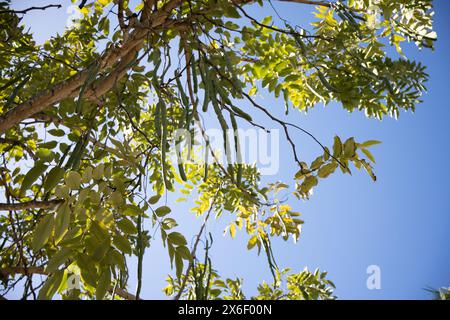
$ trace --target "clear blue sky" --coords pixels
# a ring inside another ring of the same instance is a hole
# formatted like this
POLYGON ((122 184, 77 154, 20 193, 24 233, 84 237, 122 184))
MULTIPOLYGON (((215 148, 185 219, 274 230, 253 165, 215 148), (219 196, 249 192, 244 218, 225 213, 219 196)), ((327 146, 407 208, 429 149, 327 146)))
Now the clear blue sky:
MULTIPOLYGON (((450 172, 448 168, 450 128, 449 78, 450 26, 450 1, 436 0, 435 4, 436 14, 435 28, 439 38, 435 51, 406 50, 407 56, 422 61, 427 67, 431 78, 423 104, 419 105, 415 114, 402 113, 399 120, 387 119, 380 121, 368 119, 361 113, 349 114, 338 105, 318 106, 307 115, 290 112, 289 121, 298 123, 313 133, 322 141, 331 146, 334 134, 344 137, 355 136, 359 142, 374 138, 384 142, 373 149, 377 162, 375 167, 378 178, 376 184, 363 172, 357 172, 352 176, 337 174, 321 183, 310 200, 306 202, 296 200, 292 196, 290 202, 295 209, 301 212, 305 223, 300 243, 274 241, 274 251, 279 265, 300 271, 305 266, 327 270, 337 287, 336 294, 343 299, 426 299, 431 296, 422 288, 450 286, 450 254, 449 245, 450 209, 449 190, 450 172), (367 290, 366 285, 366 267, 373 264, 381 267, 381 290, 367 290)), ((246 250, 246 235, 240 235, 232 240, 221 235, 228 218, 225 214, 221 221, 211 221, 207 228, 216 236, 211 255, 214 265, 223 277, 243 277, 245 292, 254 293, 257 283, 272 279, 264 258, 246 250)), ((169 266, 167 254, 157 240, 148 251, 144 264, 143 298, 164 298, 161 288, 165 285, 164 279, 169 266)), ((62 31, 67 17, 65 10, 52 10, 45 13, 29 13, 23 21, 31 27, 40 42, 47 37, 62 31)), ((275 5, 282 16, 303 26, 308 23, 313 7, 274 1, 275 5)), ((174 216, 188 235, 195 234, 201 221, 193 216, 184 204, 173 204, 174 216)), ((291 184, 296 167, 286 143, 281 144, 282 168, 278 176, 266 177, 266 181, 282 180, 291 184)), ((295 133, 300 155, 310 161, 322 151, 305 136, 295 133)), ((13 1, 13 7, 17 8, 58 2, 57 1, 13 1)), ((263 13, 260 8, 250 12, 256 16, 275 15, 268 6, 263 13)), ((282 108, 282 103, 267 97, 264 101, 265 105, 282 108)), ((134 291, 135 283, 132 270, 129 290, 134 291)), ((177 195, 169 195, 169 201, 175 202, 177 195)))

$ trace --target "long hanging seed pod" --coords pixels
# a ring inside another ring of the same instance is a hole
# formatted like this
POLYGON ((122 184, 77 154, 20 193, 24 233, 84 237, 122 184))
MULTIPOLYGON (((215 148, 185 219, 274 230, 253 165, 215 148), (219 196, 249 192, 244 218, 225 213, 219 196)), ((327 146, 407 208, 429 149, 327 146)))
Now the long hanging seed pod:
MULTIPOLYGON (((180 74, 176 71, 175 75, 177 87, 179 91, 181 98, 182 103, 184 107, 183 117, 180 119, 179 126, 180 129, 186 127, 187 130, 189 130, 190 123, 189 116, 189 100, 187 96, 184 91, 180 78, 180 74)), ((176 147, 176 153, 178 166, 178 170, 181 178, 183 181, 187 181, 187 179, 181 155, 181 140, 175 141, 176 147)))
POLYGON ((183 163, 181 153, 182 155, 181 144, 181 138, 176 141, 175 140, 176 146, 176 152, 178 167, 179 172, 180 176, 183 181, 187 181, 187 179, 183 163))
POLYGON ((196 83, 194 86, 192 82, 196 82, 196 76, 190 72, 195 68, 195 58, 192 54, 191 49, 185 41, 184 43, 185 57, 186 69, 187 83, 189 96, 192 107, 192 111, 189 117, 189 125, 194 117, 198 120, 198 113, 197 109, 198 101, 195 96, 195 89, 192 87, 196 87, 196 83))
POLYGON ((234 115, 231 111, 230 114, 230 119, 232 124, 234 140, 235 145, 236 159, 237 165, 236 182, 238 186, 240 185, 242 178, 242 174, 243 168, 241 151, 237 123, 234 115))
POLYGON ((245 112, 243 111, 239 108, 232 105, 230 105, 231 109, 235 112, 237 116, 242 118, 250 122, 254 121, 253 120, 251 116, 245 112))
POLYGON ((224 88, 221 86, 217 86, 216 88, 217 92, 222 100, 225 104, 230 105, 232 104, 230 98, 229 100, 228 95, 224 88))
POLYGON ((231 166, 232 161, 230 151, 231 149, 229 143, 228 134, 227 134, 229 129, 228 125, 223 115, 218 103, 217 98, 214 94, 212 97, 212 102, 213 108, 216 114, 223 133, 224 152, 225 152, 226 157, 228 165, 228 170, 231 175, 232 173, 232 164, 231 166))
POLYGON ((99 65, 96 63, 90 67, 88 77, 86 81, 81 88, 79 94, 76 107, 76 113, 79 114, 81 113, 81 103, 83 95, 86 90, 95 80, 99 70, 99 65))
POLYGON ((156 105, 155 108, 155 130, 158 137, 159 138, 161 138, 161 106, 162 102, 159 101, 156 105))
POLYGON ((209 153, 208 154, 209 146, 209 140, 206 140, 205 153, 205 159, 204 170, 204 174, 203 181, 207 181, 208 175, 208 169, 209 153))
POLYGON ((223 54, 226 64, 226 66, 228 70, 231 75, 231 81, 235 90, 234 91, 239 93, 241 92, 237 90, 240 90, 241 86, 240 81, 239 81, 231 62, 229 57, 228 53, 224 51, 223 54))
POLYGON ((203 68, 200 68, 200 73, 204 86, 204 99, 202 109, 203 112, 207 112, 208 106, 210 102, 211 96, 211 92, 212 82, 210 77, 208 68, 206 64, 202 63, 203 68))
POLYGON ((185 92, 180 79, 181 76, 178 72, 175 74, 177 87, 179 91, 181 98, 181 100, 185 108, 189 109, 189 99, 185 92))
POLYGON ((191 55, 191 65, 190 63, 192 76, 193 84, 193 90, 196 95, 198 92, 198 87, 197 70, 195 56, 193 55, 191 55))
POLYGON ((166 189, 168 189, 169 184, 167 179, 166 170, 166 156, 167 134, 167 118, 166 120, 167 115, 166 106, 164 102, 163 102, 161 98, 158 103, 159 105, 160 103, 161 113, 161 161, 163 178, 164 184, 166 189))

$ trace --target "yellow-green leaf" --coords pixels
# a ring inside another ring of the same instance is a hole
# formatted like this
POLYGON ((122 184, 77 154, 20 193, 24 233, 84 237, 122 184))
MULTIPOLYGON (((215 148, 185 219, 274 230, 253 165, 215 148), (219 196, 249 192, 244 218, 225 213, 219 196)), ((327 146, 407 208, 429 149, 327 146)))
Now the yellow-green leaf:
POLYGON ((121 231, 122 231, 126 234, 128 234, 132 235, 137 233, 137 229, 133 223, 129 219, 125 218, 124 218, 117 222, 117 225, 121 231))
POLYGON ((33 168, 28 171, 23 180, 22 183, 20 191, 21 194, 24 194, 25 191, 28 190, 39 177, 39 176, 43 174, 48 167, 48 166, 44 164, 41 162, 37 162, 33 168))
POLYGON ((171 209, 169 207, 165 206, 162 206, 160 207, 155 210, 155 214, 159 217, 163 217, 171 212, 171 209))
POLYGON ((181 233, 177 232, 173 232, 169 234, 168 235, 168 240, 173 244, 179 246, 184 246, 188 243, 187 242, 185 238, 181 233))
POLYGON ((69 203, 62 203, 64 204, 60 205, 57 211, 55 219, 55 235, 54 233, 55 238, 55 242, 58 243, 64 236, 67 233, 70 222, 71 212, 71 210, 68 204, 69 203))
POLYGON ((54 218, 53 214, 46 214, 37 225, 34 231, 34 235, 31 246, 32 246, 33 250, 37 251, 41 249, 47 242, 48 241, 53 230, 54 224, 54 218))
POLYGON ((58 289, 61 285, 62 284, 65 277, 65 272, 62 270, 54 273, 49 276, 46 280, 44 284, 39 291, 38 298, 40 300, 49 300, 54 296, 58 289))
POLYGON ((62 249, 56 252, 49 260, 45 269, 46 272, 51 273, 55 272, 58 268, 58 267, 66 262, 71 255, 71 250, 67 248, 62 248, 62 249))
POLYGON ((82 180, 81 176, 78 172, 74 171, 70 171, 67 175, 65 179, 65 182, 68 187, 73 190, 75 190, 79 188, 82 180))
POLYGON ((62 178, 64 174, 64 169, 63 169, 59 167, 53 167, 49 172, 44 182, 44 191, 47 192, 53 189, 58 183, 62 178))
POLYGON ((96 299, 99 300, 103 300, 107 292, 111 285, 111 272, 109 267, 104 270, 99 279, 96 290, 96 299))
POLYGON ((116 247, 116 248, 125 253, 130 254, 131 254, 132 250, 131 246, 127 238, 119 234, 118 234, 113 237, 113 242, 116 247))

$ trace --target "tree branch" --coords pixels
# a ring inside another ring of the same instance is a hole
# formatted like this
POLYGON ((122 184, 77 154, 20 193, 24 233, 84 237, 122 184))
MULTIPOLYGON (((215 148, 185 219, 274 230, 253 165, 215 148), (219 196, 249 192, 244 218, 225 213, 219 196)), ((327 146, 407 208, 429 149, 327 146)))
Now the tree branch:
POLYGON ((35 10, 45 10, 49 8, 55 7, 55 8, 59 9, 63 6, 59 4, 51 4, 49 5, 38 7, 34 6, 23 10, 13 10, 9 9, 5 10, 0 10, 0 14, 10 13, 19 14, 25 14, 30 11, 35 10))
POLYGON ((35 200, 26 202, 16 203, 0 203, 0 211, 14 211, 18 210, 37 209, 52 209, 54 208, 63 202, 63 200, 57 200, 41 201, 37 201, 35 200))
MULTIPOLYGON (((41 92, 22 103, 0 115, 0 134, 4 132, 26 119, 54 104, 58 103, 64 99, 77 96, 80 89, 89 78, 91 73, 91 69, 87 68, 68 79, 59 83, 48 89, 41 92)), ((99 72, 111 68, 119 62, 118 67, 113 70, 109 75, 93 84, 86 92, 86 96, 90 98, 96 98, 110 90, 116 81, 125 75, 126 71, 131 67, 131 57, 135 57, 136 52, 140 49, 144 42, 146 36, 149 31, 148 28, 141 28, 137 27, 124 43, 120 46, 113 45, 107 49, 98 62, 99 72)), ((162 25, 170 15, 172 11, 182 0, 171 0, 164 5, 161 9, 149 15, 144 22, 150 29, 154 29, 162 25)), ((145 1, 144 13, 148 12, 147 7, 152 4, 152 0, 145 1)))

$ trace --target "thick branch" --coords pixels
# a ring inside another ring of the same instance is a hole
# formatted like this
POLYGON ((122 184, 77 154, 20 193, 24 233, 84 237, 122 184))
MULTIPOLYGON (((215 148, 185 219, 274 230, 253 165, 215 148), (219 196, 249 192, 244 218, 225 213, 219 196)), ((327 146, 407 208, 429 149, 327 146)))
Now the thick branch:
POLYGON ((43 275, 47 275, 47 273, 45 272, 43 267, 26 267, 28 268, 22 267, 6 267, 0 269, 0 274, 6 277, 11 274, 21 274, 28 275, 32 274, 43 275))
POLYGON ((37 209, 52 209, 54 208, 63 202, 63 200, 38 201, 34 200, 32 201, 17 203, 13 203, 9 204, 5 203, 0 203, 0 211, 14 211, 18 210, 37 209))
MULTIPOLYGON (((89 78, 91 71, 89 68, 78 73, 72 77, 55 85, 51 88, 39 93, 27 101, 20 104, 0 116, 0 134, 4 132, 26 119, 31 117, 35 114, 44 110, 48 107, 70 97, 76 97, 81 87, 89 78)), ((116 81, 120 79, 132 65, 130 62, 130 55, 134 55, 142 47, 148 28, 136 28, 127 40, 120 46, 112 46, 105 51, 98 64, 99 72, 110 68, 120 61, 118 68, 111 72, 109 76, 94 84, 86 93, 87 97, 96 98, 110 90, 116 81)), ((144 22, 151 29, 157 28, 163 24, 170 15, 172 11, 182 0, 171 0, 159 10, 150 15, 144 22)), ((148 6, 153 2, 151 0, 144 3, 148 6)))

